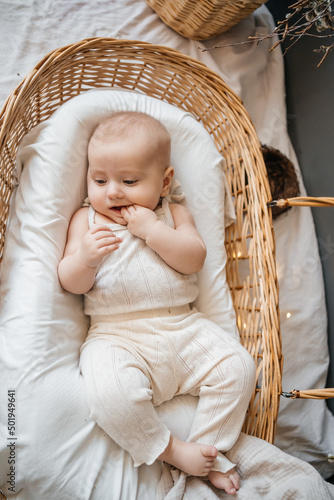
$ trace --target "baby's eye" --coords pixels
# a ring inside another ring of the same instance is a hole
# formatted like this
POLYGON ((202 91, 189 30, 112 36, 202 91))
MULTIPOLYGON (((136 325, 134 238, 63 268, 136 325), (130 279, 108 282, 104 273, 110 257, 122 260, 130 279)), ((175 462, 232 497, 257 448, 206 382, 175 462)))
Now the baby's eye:
POLYGON ((136 181, 138 180, 124 180, 124 182, 123 180, 124 184, 128 185, 132 185, 138 182, 136 181))
POLYGON ((102 185, 106 183, 106 181, 102 179, 95 179, 95 183, 99 185, 102 185))

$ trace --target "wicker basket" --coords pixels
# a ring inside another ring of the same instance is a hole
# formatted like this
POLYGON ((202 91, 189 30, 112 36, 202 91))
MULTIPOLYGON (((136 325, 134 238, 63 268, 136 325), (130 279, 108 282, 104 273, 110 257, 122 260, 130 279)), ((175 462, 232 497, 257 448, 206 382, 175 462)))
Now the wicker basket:
POLYGON ((228 256, 227 277, 233 300, 242 342, 254 358, 257 369, 257 387, 251 400, 243 431, 273 443, 281 389, 281 376, 282 362, 278 307, 278 289, 274 253, 274 239, 271 218, 266 204, 271 198, 260 144, 252 124, 240 100, 218 75, 199 62, 174 50, 141 42, 112 40, 107 38, 93 38, 56 50, 44 58, 9 96, 0 115, 1 163, 0 180, 1 197, 0 204, 1 227, 0 234, 0 258, 2 258, 9 202, 12 190, 12 175, 18 146, 23 136, 36 125, 47 118, 64 102, 89 89, 119 87, 147 94, 190 112, 205 128, 211 135, 218 149, 226 160, 226 173, 228 184, 234 198, 237 221, 226 233, 226 248, 228 256), (239 265, 246 271, 247 277, 241 278, 239 265))
POLYGON ((157 14, 165 24, 180 34, 187 38, 198 40, 205 40, 216 36, 230 29, 252 13, 256 9, 268 0, 244 0, 240 1, 226 0, 146 0, 148 4, 157 14))

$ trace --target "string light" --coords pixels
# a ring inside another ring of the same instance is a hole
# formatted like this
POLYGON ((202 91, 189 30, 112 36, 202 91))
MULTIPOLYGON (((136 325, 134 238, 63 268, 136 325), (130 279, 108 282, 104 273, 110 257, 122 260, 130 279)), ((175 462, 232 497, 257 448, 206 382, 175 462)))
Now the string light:
POLYGON ((233 259, 236 259, 236 257, 240 258, 242 256, 242 252, 240 251, 239 252, 238 250, 237 255, 234 251, 232 255, 233 255, 233 259))

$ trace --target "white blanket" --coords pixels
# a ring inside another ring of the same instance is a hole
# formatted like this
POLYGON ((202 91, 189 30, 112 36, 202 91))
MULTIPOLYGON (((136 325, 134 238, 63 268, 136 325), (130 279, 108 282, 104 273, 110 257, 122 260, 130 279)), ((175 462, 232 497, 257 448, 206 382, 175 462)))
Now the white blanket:
MULTIPOLYGON (((229 459, 238 463, 238 469, 242 478, 242 487, 234 497, 238 500, 258 500, 263 499, 278 500, 287 499, 291 500, 316 499, 322 500, 334 498, 334 487, 322 480, 320 475, 315 476, 313 467, 300 460, 287 459, 287 455, 276 448, 256 438, 241 434, 237 443, 227 455, 229 459)), ((161 479, 157 496, 157 500, 191 500, 198 499, 213 500, 231 498, 230 496, 219 491, 198 478, 188 477, 177 470, 172 471, 166 466, 161 479)))
MULTIPOLYGON (((266 41, 258 45, 244 45, 204 52, 200 48, 236 41, 242 41, 256 31, 272 31, 272 19, 266 8, 262 7, 232 30, 215 40, 202 43, 185 39, 163 24, 145 2, 136 0, 91 1, 39 0, 25 2, 18 0, 3 0, 0 32, 1 48, 0 102, 4 102, 9 93, 44 55, 52 50, 88 37, 99 36, 134 39, 170 46, 203 62, 218 73, 239 94, 251 116, 262 142, 280 149, 297 164, 287 133, 285 103, 283 63, 279 50, 267 53, 270 42, 266 41)), ((326 312, 321 267, 310 209, 292 209, 275 222, 277 246, 277 264, 280 287, 280 307, 284 358, 283 389, 324 387, 328 362, 326 312)), ((280 453, 277 449, 252 438, 242 436, 232 453, 237 453, 244 484, 237 498, 334 498, 333 488, 322 481, 308 465, 280 453), (283 464, 294 471, 294 477, 283 468, 283 464)), ((334 466, 325 458, 334 452, 334 419, 323 401, 282 401, 278 422, 276 444, 285 451, 313 464, 325 478, 334 473, 334 466)), ((113 485, 114 491, 112 498, 134 498, 134 491, 138 492, 138 499, 152 498, 142 485, 152 477, 150 472, 144 468, 139 474, 137 483, 132 488, 121 485, 128 484, 130 463, 127 457, 122 463, 125 468, 118 476, 120 483, 113 485)), ((98 493, 104 491, 105 474, 99 471, 94 498, 108 498, 98 493)), ((36 498, 44 498, 38 490, 27 484, 27 496, 17 495, 17 498, 36 498)), ((203 484, 199 480, 187 479, 187 492, 192 484, 203 484)), ((53 491, 47 496, 56 498, 57 491, 53 491)), ((195 498, 211 498, 197 493, 195 498)), ((154 474, 152 490, 157 486, 154 474)), ((117 460, 113 466, 116 471, 118 466, 117 460)), ((173 498, 182 498, 178 492, 173 498)))

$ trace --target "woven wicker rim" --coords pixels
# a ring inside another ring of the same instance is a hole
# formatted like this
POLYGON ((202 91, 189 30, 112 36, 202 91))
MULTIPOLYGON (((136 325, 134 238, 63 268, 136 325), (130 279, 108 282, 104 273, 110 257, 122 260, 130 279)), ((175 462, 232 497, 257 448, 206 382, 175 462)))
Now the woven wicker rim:
POLYGON ((246 433, 260 437, 272 443, 274 439, 281 387, 282 353, 279 327, 278 290, 274 253, 275 247, 271 217, 266 204, 270 199, 270 192, 259 141, 249 117, 240 100, 218 75, 199 62, 172 49, 137 41, 102 38, 91 38, 56 50, 44 57, 9 96, 0 115, 1 172, 0 177, 1 200, 0 257, 2 259, 8 213, 8 206, 13 187, 13 171, 18 146, 23 136, 36 125, 50 116, 62 103, 91 88, 108 88, 115 86, 141 92, 189 111, 207 130, 226 161, 225 175, 234 200, 237 222, 226 231, 225 242, 228 259, 226 273, 232 296, 242 343, 254 358, 257 371, 257 387, 251 400, 243 429, 246 433))
POLYGON ((237 2, 233 0, 146 0, 149 6, 156 12, 163 22, 178 33, 187 38, 198 40, 205 40, 219 35, 227 31, 236 25, 250 14, 268 0, 243 0, 237 2))

